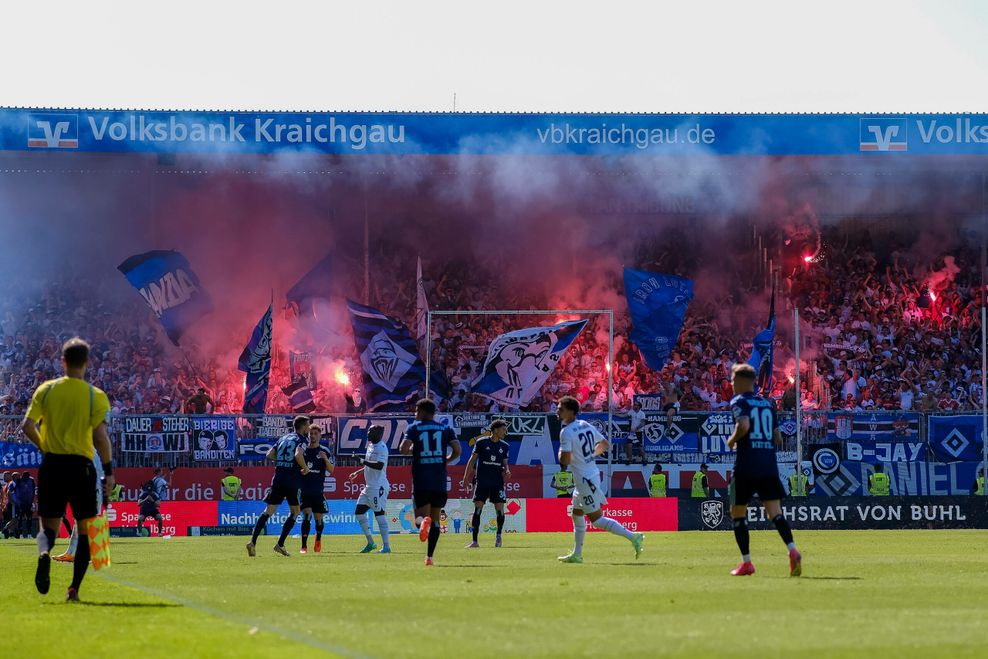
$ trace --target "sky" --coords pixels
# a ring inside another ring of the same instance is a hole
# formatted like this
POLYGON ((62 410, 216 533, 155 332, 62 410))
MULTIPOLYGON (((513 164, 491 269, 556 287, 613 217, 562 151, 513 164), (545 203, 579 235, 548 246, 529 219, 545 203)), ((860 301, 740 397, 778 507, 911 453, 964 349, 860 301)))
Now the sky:
POLYGON ((6 3, 0 13, 5 29, 0 45, 0 106, 263 110, 391 110, 452 111, 456 111, 681 112, 975 112, 988 110, 988 40, 984 40, 988 3, 962 0, 947 2, 749 2, 505 1, 495 3, 378 1, 374 2, 179 0, 162 3, 98 0, 84 2, 6 3))

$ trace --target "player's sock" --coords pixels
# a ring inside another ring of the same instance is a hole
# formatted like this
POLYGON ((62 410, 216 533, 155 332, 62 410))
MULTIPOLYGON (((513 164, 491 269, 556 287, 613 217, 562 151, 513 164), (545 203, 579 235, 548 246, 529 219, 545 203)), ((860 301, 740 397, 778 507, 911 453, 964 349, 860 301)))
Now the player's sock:
POLYGON ((479 529, 481 520, 481 514, 476 508, 472 516, 472 538, 474 543, 478 542, 479 529))
POLYGON ((373 544, 373 537, 370 530, 368 519, 366 514, 357 515, 358 521, 368 543, 369 544, 373 544))
POLYGON ((163 520, 159 520, 157 524, 159 537, 164 535, 163 530, 163 520))
POLYGON ((440 524, 436 523, 431 525, 429 532, 427 557, 432 558, 441 533, 440 524))
POLYGON ((324 521, 320 519, 315 520, 316 540, 317 542, 321 542, 321 538, 324 530, 324 521))
POLYGON ((634 533, 624 527, 621 523, 614 519, 602 516, 593 523, 594 527, 601 530, 605 530, 611 533, 630 540, 634 539, 634 533))
POLYGON ((301 548, 307 548, 307 542, 311 527, 311 521, 309 515, 303 515, 303 520, 301 526, 301 548))
POLYGON ((783 541, 787 546, 787 548, 791 550, 796 548, 791 528, 787 520, 780 514, 772 519, 772 521, 783 541))
POLYGON ((296 519, 290 513, 286 518, 286 519, 280 534, 279 539, 277 545, 283 547, 286 539, 289 534, 294 526, 296 519))
POLYGON ((90 560, 90 549, 88 541, 81 541, 74 558, 73 569, 73 577, 70 588, 78 590, 89 566, 90 560))
POLYGON ((497 531, 497 535, 501 535, 504 524, 505 518, 503 511, 499 511, 496 513, 497 531))
POLYGON ((581 515, 573 518, 574 530, 574 537, 575 541, 573 554, 582 555, 582 551, 587 528, 586 520, 585 516, 581 515))
POLYGON ((416 516, 414 520, 415 531, 416 530, 420 529, 421 526, 424 520, 424 517, 420 516, 416 516))
POLYGON ((389 528, 386 514, 376 516, 379 532, 380 532, 383 544, 383 548, 389 548, 389 528))
POLYGON ((251 544, 256 544, 258 538, 262 531, 265 527, 270 516, 266 513, 262 513, 259 517, 254 527, 252 535, 251 544))
POLYGON ((37 541, 39 553, 39 556, 45 553, 50 553, 55 547, 56 536, 54 531, 42 527, 37 536, 37 541))
POLYGON ((736 541, 744 562, 750 562, 750 537, 746 517, 733 519, 733 528, 736 541))

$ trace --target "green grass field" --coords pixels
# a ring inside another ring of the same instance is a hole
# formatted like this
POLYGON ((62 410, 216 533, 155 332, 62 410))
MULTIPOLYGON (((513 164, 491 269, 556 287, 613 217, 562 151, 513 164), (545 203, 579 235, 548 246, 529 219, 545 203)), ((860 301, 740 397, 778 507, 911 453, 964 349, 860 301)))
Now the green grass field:
POLYGON ((628 542, 599 532, 587 536, 584 565, 559 565, 554 558, 570 548, 570 534, 505 535, 505 547, 495 551, 488 535, 481 550, 465 550, 463 535, 442 537, 435 569, 422 566, 423 547, 414 535, 395 538, 393 555, 359 555, 363 538, 328 535, 322 554, 297 555, 298 539, 289 539, 290 559, 272 553, 273 538, 261 537, 256 559, 246 557, 243 538, 117 539, 112 546, 114 566, 99 573, 90 570, 78 605, 62 602, 72 567, 53 563, 52 592, 40 597, 32 582, 37 550, 33 541, 0 541, 0 645, 40 657, 70 657, 83 648, 98 656, 237 657, 273 656, 456 657, 679 656, 683 657, 856 656, 932 657, 986 656, 985 625, 988 621, 988 531, 798 532, 804 559, 804 577, 789 579, 785 549, 774 532, 752 532, 752 552, 758 574, 742 579, 727 576, 737 557, 730 533, 652 533, 638 562, 628 542))

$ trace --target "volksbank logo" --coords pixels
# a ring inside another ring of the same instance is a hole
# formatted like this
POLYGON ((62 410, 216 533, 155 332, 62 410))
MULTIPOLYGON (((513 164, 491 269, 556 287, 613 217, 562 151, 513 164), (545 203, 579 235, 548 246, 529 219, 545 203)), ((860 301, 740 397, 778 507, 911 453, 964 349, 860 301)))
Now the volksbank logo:
POLYGON ((79 144, 78 133, 78 118, 77 114, 59 113, 31 113, 28 117, 28 147, 53 149, 78 148, 79 144))
POLYGON ((897 151, 906 151, 908 147, 908 130, 907 119, 903 117, 896 118, 861 118, 859 125, 859 147, 861 151, 876 151, 880 152, 897 151))

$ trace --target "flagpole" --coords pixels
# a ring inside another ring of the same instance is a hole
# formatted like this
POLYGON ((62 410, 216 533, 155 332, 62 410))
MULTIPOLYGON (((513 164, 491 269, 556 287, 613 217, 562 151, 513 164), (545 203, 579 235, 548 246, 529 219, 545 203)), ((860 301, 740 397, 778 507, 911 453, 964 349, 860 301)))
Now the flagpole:
POLYGON ((607 367, 608 380, 607 403, 607 437, 609 448, 608 452, 607 471, 607 483, 605 489, 605 495, 611 496, 613 460, 613 450, 612 403, 614 353, 614 320, 613 309, 608 313, 609 325, 608 362, 607 367))
POLYGON ((800 375, 801 377, 800 354, 799 321, 799 312, 798 305, 794 305, 795 348, 795 357, 796 365, 795 374, 796 414, 796 463, 797 483, 802 470, 801 405, 800 375))
POLYGON ((370 285, 369 266, 369 221, 367 201, 366 179, 364 183, 363 195, 364 227, 364 305, 369 306, 370 285))
POLYGON ((426 340, 425 377, 425 399, 431 399, 431 389, 430 385, 431 379, 431 322, 432 310, 426 312, 427 322, 426 340))

